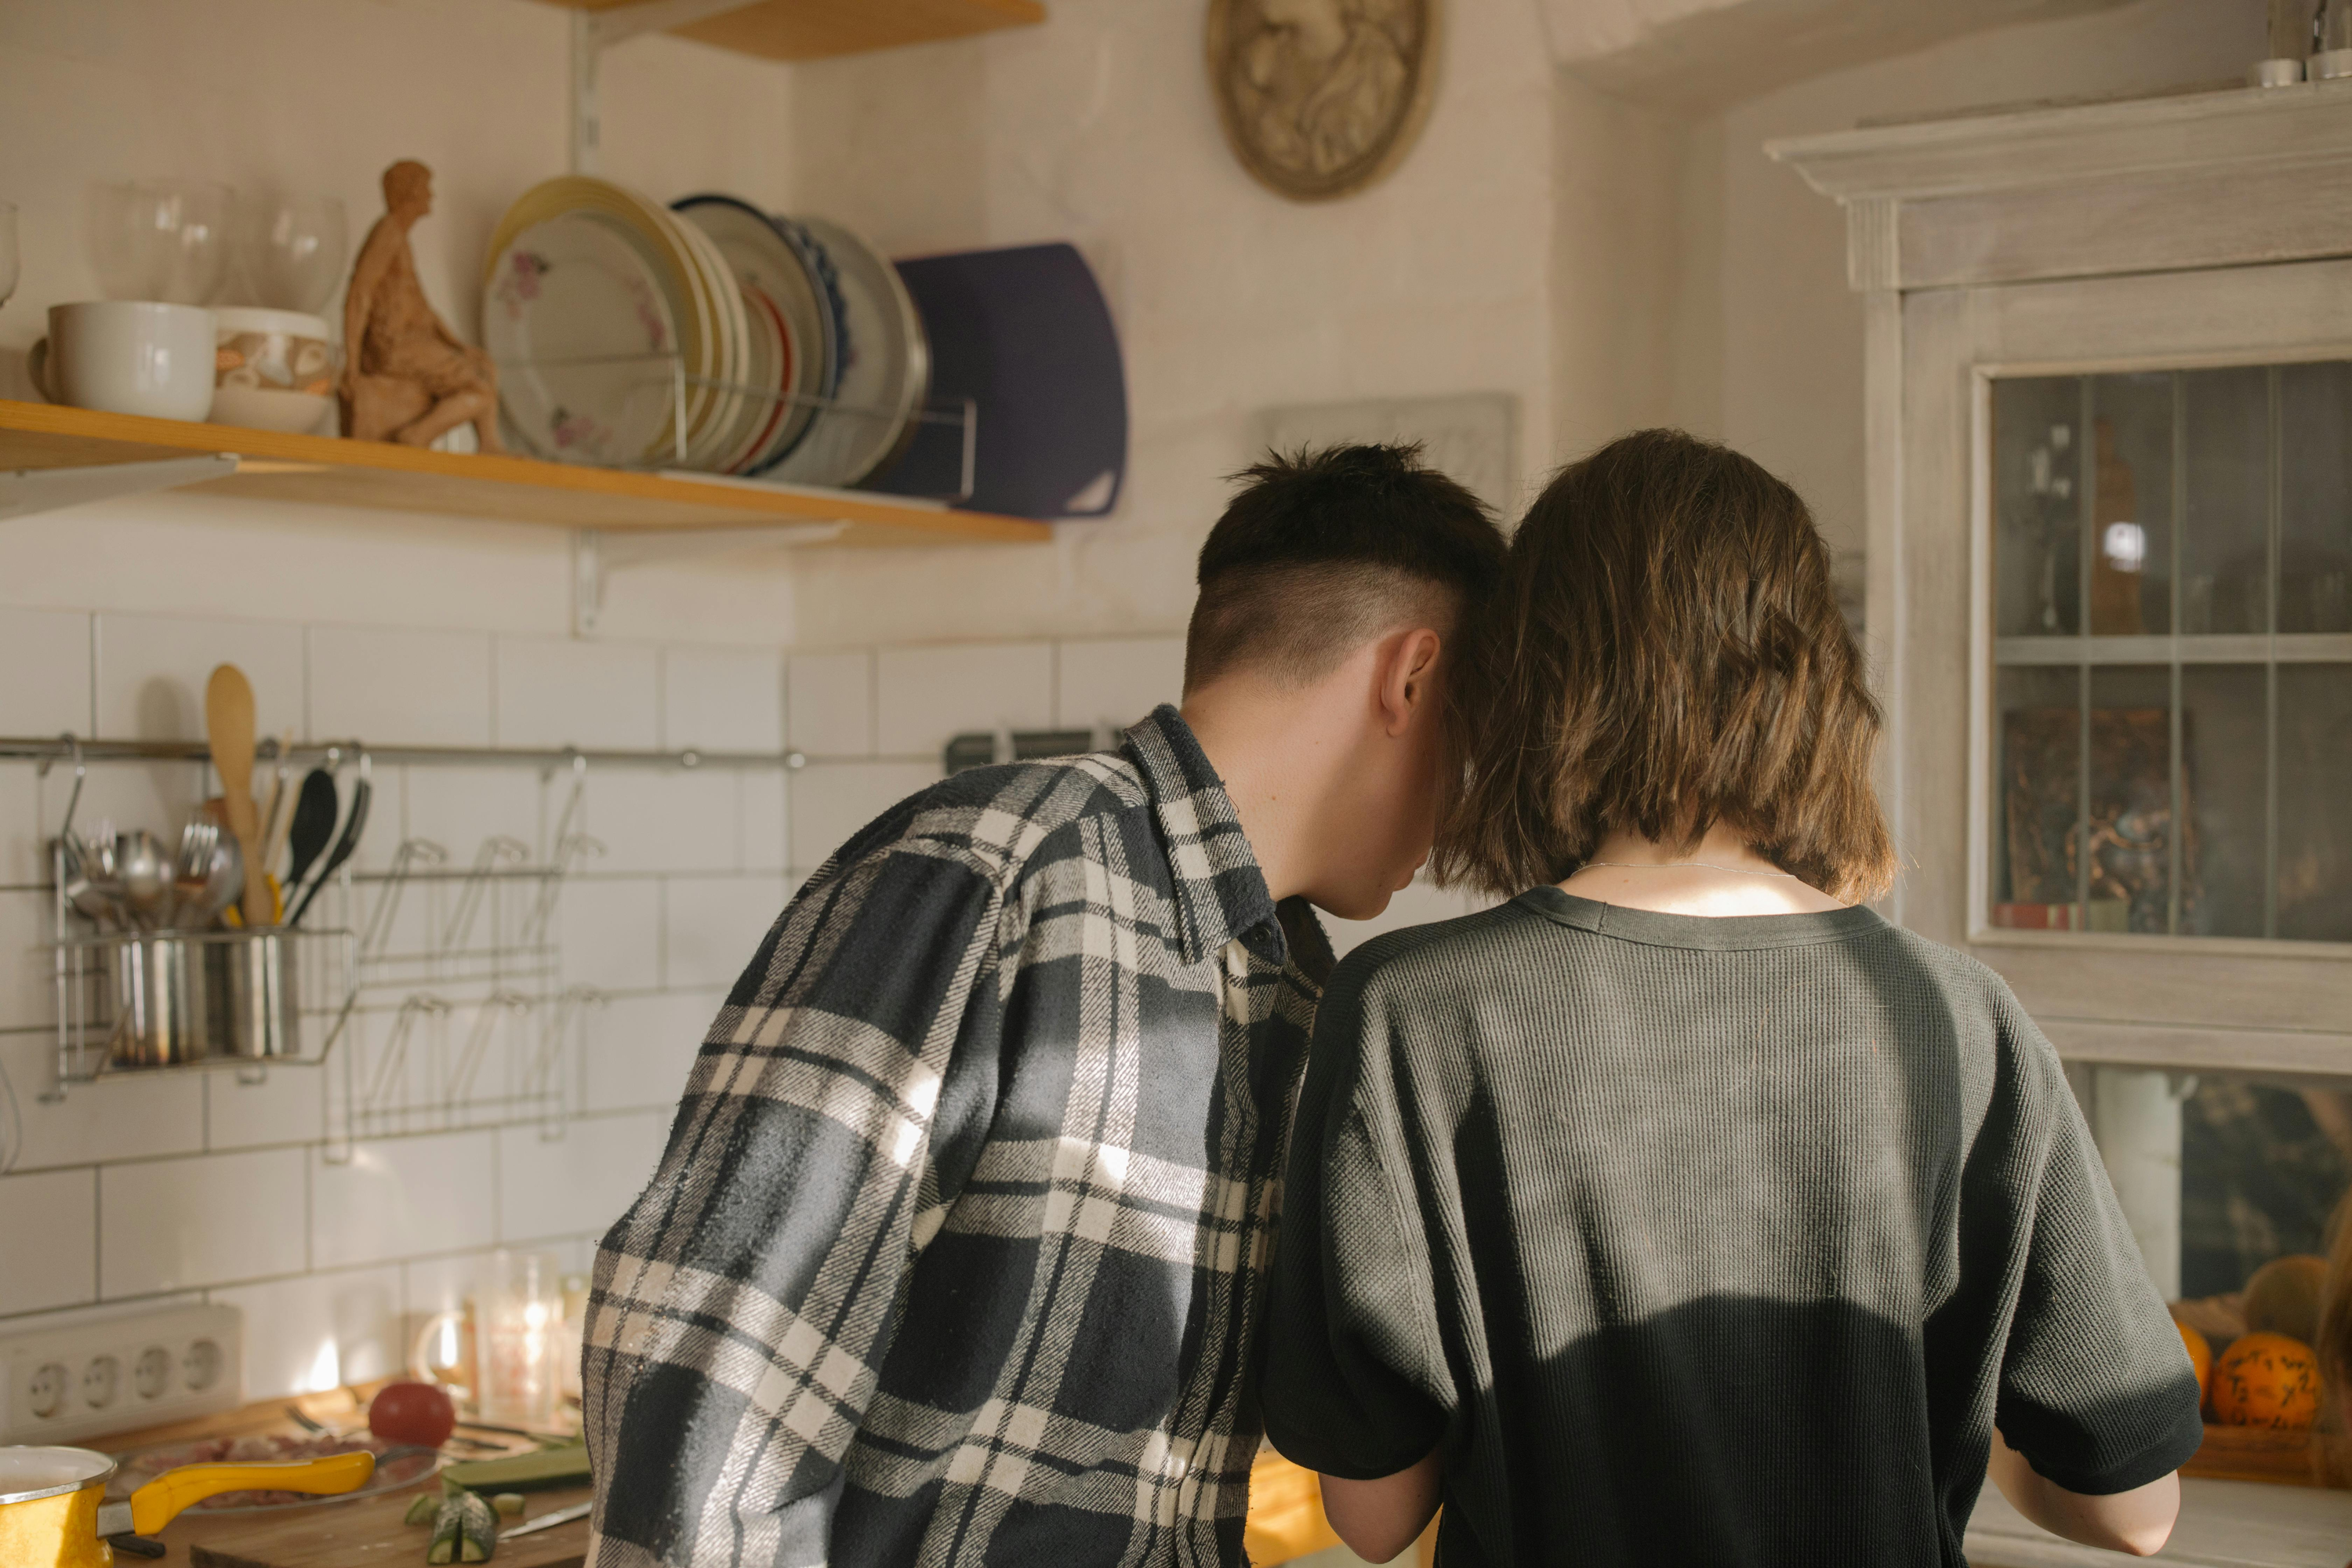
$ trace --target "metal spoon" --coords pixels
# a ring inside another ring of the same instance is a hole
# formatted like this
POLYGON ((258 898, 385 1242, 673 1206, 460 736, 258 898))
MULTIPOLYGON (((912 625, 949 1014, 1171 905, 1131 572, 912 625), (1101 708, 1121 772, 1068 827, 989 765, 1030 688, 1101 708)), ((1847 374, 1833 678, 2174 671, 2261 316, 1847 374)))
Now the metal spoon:
POLYGON ((122 900, 133 921, 144 929, 152 929, 159 918, 168 913, 173 894, 172 866, 161 842, 143 829, 134 829, 117 838, 116 870, 122 887, 122 900))

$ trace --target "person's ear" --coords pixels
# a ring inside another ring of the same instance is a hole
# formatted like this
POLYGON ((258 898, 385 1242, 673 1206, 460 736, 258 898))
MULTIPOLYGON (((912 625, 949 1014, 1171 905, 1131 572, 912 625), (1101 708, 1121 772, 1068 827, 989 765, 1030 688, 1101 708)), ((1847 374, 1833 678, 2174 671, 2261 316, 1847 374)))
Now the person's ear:
POLYGON ((1433 679, 1442 644, 1437 633, 1424 626, 1397 636, 1381 668, 1379 700, 1385 732, 1392 737, 1403 733, 1421 711, 1433 700, 1433 679))

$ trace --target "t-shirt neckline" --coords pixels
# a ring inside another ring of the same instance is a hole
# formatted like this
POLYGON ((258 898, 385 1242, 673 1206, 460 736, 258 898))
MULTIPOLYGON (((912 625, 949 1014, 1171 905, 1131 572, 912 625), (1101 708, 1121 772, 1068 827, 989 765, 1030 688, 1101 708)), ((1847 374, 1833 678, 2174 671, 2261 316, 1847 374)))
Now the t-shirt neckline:
POLYGON ((1714 917, 1668 913, 1628 908, 1582 898, 1549 884, 1527 890, 1514 901, 1560 925, 1647 945, 1702 951, 1742 951, 1825 944, 1886 930, 1885 920, 1868 907, 1859 905, 1825 912, 1714 917))

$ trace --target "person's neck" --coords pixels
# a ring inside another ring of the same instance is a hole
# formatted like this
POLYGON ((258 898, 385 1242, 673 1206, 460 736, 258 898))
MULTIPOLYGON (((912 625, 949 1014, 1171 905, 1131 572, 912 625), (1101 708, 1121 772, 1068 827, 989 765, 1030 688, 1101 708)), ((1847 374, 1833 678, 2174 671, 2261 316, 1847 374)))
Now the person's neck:
POLYGON ((1736 829, 1718 822, 1694 845, 1675 845, 1620 831, 1606 836, 1582 868, 1559 884, 1565 891, 1600 902, 1657 912, 1712 917, 1821 912, 1845 907, 1841 901, 1788 874, 1756 852, 1736 829))
POLYGON ((1255 680, 1223 680, 1186 697, 1181 713, 1220 778, 1274 900, 1280 901, 1313 886, 1319 809, 1346 755, 1346 737, 1333 721, 1340 716, 1335 704, 1255 680))

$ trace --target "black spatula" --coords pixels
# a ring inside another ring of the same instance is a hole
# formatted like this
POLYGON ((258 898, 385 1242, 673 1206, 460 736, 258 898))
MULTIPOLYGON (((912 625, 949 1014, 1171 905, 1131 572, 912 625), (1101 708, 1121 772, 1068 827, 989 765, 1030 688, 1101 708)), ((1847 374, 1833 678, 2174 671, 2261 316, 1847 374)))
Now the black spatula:
POLYGON ((301 783, 289 832, 289 865, 280 890, 289 906, 300 888, 305 874, 332 839, 339 811, 338 795, 332 774, 324 767, 311 769, 301 783))

